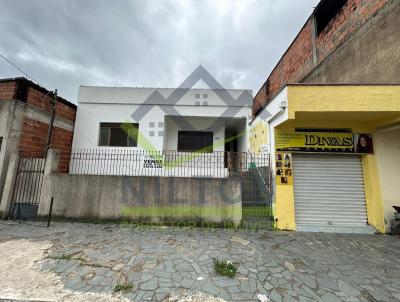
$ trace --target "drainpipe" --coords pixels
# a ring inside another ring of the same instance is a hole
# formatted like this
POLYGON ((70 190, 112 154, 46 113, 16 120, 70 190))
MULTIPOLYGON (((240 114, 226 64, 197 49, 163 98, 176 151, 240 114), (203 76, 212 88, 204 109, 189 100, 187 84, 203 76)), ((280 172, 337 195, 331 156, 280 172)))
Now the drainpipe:
POLYGON ((55 106, 57 99, 57 89, 55 89, 55 91, 53 94, 53 98, 51 102, 51 115, 50 120, 48 133, 46 147, 46 151, 50 148, 54 122, 55 114, 55 106))
MULTIPOLYGON (((268 120, 269 143, 269 147, 270 155, 272 154, 272 142, 271 127, 271 123, 279 117, 285 112, 287 106, 285 101, 282 101, 280 105, 281 110, 277 112, 272 118, 268 120)), ((270 169, 270 175, 269 179, 270 193, 271 201, 272 199, 273 192, 272 187, 274 183, 274 173, 272 173, 272 164, 273 162, 271 157, 271 155, 269 159, 270 169)))

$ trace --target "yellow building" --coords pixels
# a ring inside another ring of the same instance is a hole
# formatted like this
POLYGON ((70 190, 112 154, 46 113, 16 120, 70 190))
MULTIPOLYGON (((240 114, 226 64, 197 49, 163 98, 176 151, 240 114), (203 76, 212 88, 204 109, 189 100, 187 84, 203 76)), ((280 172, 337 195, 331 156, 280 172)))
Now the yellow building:
MULTIPOLYGON (((392 205, 400 205, 400 85, 318 85, 297 84, 286 86, 265 108, 268 112, 266 120, 257 117, 253 124, 258 125, 262 122, 271 133, 271 151, 273 158, 273 170, 275 174, 274 213, 277 228, 289 230, 368 233, 376 231, 384 233, 390 230, 390 221, 393 217, 392 205)), ((268 138, 255 140, 251 141, 251 151, 260 150, 259 141, 265 143, 268 138)))

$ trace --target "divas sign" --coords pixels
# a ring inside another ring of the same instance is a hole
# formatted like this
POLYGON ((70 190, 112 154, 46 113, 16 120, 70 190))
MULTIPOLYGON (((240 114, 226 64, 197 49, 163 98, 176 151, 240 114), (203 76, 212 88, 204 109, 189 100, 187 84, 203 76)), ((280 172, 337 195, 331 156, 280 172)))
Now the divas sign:
POLYGON ((295 132, 293 133, 276 133, 276 151, 289 151, 312 152, 331 152, 335 153, 339 152, 348 153, 373 153, 373 145, 372 136, 368 134, 339 133, 323 132, 295 132))

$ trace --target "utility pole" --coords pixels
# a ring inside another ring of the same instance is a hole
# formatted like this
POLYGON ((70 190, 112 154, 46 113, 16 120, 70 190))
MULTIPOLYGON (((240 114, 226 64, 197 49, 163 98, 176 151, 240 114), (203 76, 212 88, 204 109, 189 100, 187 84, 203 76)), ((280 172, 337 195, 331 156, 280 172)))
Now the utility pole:
POLYGON ((53 98, 51 101, 51 114, 49 126, 48 133, 46 148, 47 151, 49 149, 51 144, 51 140, 53 129, 54 120, 55 116, 55 107, 57 100, 57 89, 55 89, 55 91, 53 94, 53 98))

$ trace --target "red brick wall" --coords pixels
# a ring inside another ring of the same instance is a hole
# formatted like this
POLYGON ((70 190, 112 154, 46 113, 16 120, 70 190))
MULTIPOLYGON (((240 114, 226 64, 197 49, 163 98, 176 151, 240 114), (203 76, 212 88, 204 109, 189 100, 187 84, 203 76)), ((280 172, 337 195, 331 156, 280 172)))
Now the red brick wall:
MULTIPOLYGON (((54 127, 53 129, 51 141, 51 147, 57 149, 60 153, 60 157, 59 172, 65 173, 68 172, 70 154, 72 145, 73 133, 72 131, 68 131, 62 128, 54 127)), ((27 103, 32 106, 42 109, 50 113, 51 111, 51 101, 53 97, 46 94, 32 87, 29 86, 27 96, 27 103)), ((55 104, 56 117, 61 117, 73 122, 75 121, 76 113, 76 109, 71 107, 60 101, 55 104)), ((45 133, 40 142, 42 150, 46 147, 47 138, 48 124, 44 124, 39 122, 35 123, 39 125, 37 128, 38 133, 43 134, 45 128, 45 133)), ((25 119, 24 124, 25 127, 25 120, 28 125, 36 121, 25 119)), ((24 148, 29 150, 29 147, 20 145, 20 148, 24 148)), ((24 132, 24 128, 22 131, 21 137, 24 132)), ((27 130, 31 130, 28 126, 27 130)), ((36 143, 37 146, 40 143, 36 143)))
MULTIPOLYGON (((17 79, 4 82, 0 82, 0 99, 9 100, 17 98, 31 106, 38 108, 47 112, 49 123, 51 115, 51 102, 53 97, 50 92, 48 96, 46 90, 25 79, 17 79)), ((47 138, 49 125, 45 123, 24 117, 20 135, 19 145, 18 148, 23 152, 42 154, 46 151, 47 138)), ((51 147, 57 149, 61 154, 59 169, 60 172, 68 172, 69 158, 72 144, 73 132, 54 126, 51 139, 51 147)), ((76 108, 67 104, 59 97, 55 106, 55 116, 74 122, 76 114, 76 108)))
POLYGON ((0 100, 6 100, 13 99, 15 91, 16 83, 14 82, 5 82, 1 83, 0 81, 0 100))
MULTIPOLYGON (((48 129, 49 125, 26 117, 24 117, 23 124, 21 130, 19 145, 18 149, 24 152, 44 152, 46 145, 47 141, 48 129)), ((59 172, 68 172, 69 154, 71 150, 72 140, 73 136, 73 132, 58 127, 54 127, 53 130, 51 142, 51 146, 59 151, 60 151, 61 155, 59 168, 59 172)))
POLYGON ((269 86, 265 83, 255 97, 253 104, 253 114, 276 95, 287 83, 301 80, 305 76, 312 70, 312 58, 313 54, 312 45, 312 25, 310 19, 302 29, 285 54, 281 59, 268 78, 269 86))
MULTIPOLYGON (((314 68, 312 60, 313 56, 312 41, 312 19, 310 18, 306 23, 292 44, 283 56, 255 97, 253 103, 253 115, 275 97, 280 90, 288 83, 294 83, 299 82, 307 76, 314 68)), ((348 0, 344 6, 319 35, 316 40, 317 53, 318 53, 317 63, 319 64, 341 44, 366 22, 369 18, 378 12, 390 0, 348 0)))
MULTIPOLYGON (((51 104, 52 96, 47 95, 44 93, 32 87, 29 86, 27 96, 27 103, 30 105, 44 110, 50 112, 51 108, 51 104)), ((56 116, 64 118, 74 122, 75 119, 76 109, 72 108, 59 100, 56 104, 56 116)))
POLYGON ((383 7, 389 0, 348 0, 336 17, 330 22, 317 38, 318 62, 322 61, 344 41, 373 15, 383 7))

